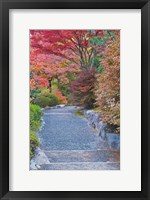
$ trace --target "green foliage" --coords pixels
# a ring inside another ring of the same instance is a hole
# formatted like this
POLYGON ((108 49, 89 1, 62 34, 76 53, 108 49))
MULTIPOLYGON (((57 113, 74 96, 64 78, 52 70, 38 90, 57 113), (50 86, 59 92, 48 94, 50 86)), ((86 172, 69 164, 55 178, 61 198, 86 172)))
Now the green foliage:
POLYGON ((100 112, 99 107, 95 107, 95 108, 90 109, 94 111, 96 112, 100 112))
POLYGON ((80 111, 82 110, 76 110, 74 113, 75 115, 85 118, 84 114, 80 111))
POLYGON ((38 94, 42 93, 41 92, 41 89, 37 89, 35 90, 31 90, 30 92, 30 96, 34 98, 38 96, 38 94))
POLYGON ((51 82, 51 84, 56 84, 57 85, 58 84, 58 80, 57 79, 53 79, 51 82))
POLYGON ((104 37, 96 36, 92 37, 89 41, 90 41, 90 44, 91 48, 93 46, 106 46, 107 42, 109 38, 114 36, 114 32, 112 31, 108 31, 107 33, 102 36, 104 37))
POLYGON ((61 90, 62 95, 67 96, 70 94, 69 85, 70 84, 61 84, 59 88, 60 92, 61 90))
POLYGON ((111 31, 109 32, 110 36, 114 36, 114 32, 111 31))
POLYGON ((52 93, 50 93, 49 89, 42 89, 40 93, 38 94, 34 100, 34 103, 38 105, 43 108, 47 106, 54 106, 58 104, 58 99, 56 95, 52 93))
POLYGON ((67 77, 69 81, 68 83, 63 83, 59 85, 59 89, 63 96, 64 96, 69 100, 67 101, 71 100, 70 95, 71 94, 70 91, 70 82, 75 80, 77 78, 77 74, 73 73, 69 73, 68 72, 67 77))
POLYGON ((99 36, 95 36, 91 38, 90 41, 90 46, 95 46, 93 45, 100 46, 105 46, 105 40, 101 39, 99 36))
POLYGON ((51 82, 51 89, 52 93, 58 90, 58 80, 57 79, 53 79, 51 82))
POLYGON ((54 94, 51 93, 50 95, 49 102, 49 106, 54 106, 58 104, 59 102, 58 97, 54 94))
POLYGON ((94 58, 94 66, 98 69, 98 73, 102 73, 103 72, 103 68, 101 64, 100 63, 100 59, 104 57, 102 56, 98 56, 94 58))
POLYGON ((39 147, 39 140, 35 132, 34 131, 30 131, 30 158, 31 160, 34 154, 35 149, 38 145, 39 147))
POLYGON ((94 66, 96 67, 100 66, 99 65, 100 56, 98 56, 94 58, 94 66))
POLYGON ((108 33, 103 36, 103 39, 106 43, 107 41, 111 35, 110 36, 110 32, 108 33))
POLYGON ((100 64, 98 67, 98 73, 102 73, 103 72, 103 68, 100 64))
POLYGON ((41 122, 42 113, 41 109, 38 105, 32 104, 30 104, 30 160, 33 157, 35 148, 39 145, 39 140, 35 132, 36 131, 40 128, 41 122))
POLYGON ((49 89, 48 89, 44 88, 46 89, 41 89, 41 91, 38 95, 38 96, 42 96, 50 98, 48 97, 50 97, 50 93, 49 89))
POLYGON ((34 131, 38 130, 40 126, 41 122, 42 113, 41 109, 38 105, 30 104, 30 129, 34 131))
POLYGON ((34 101, 34 103, 38 105, 43 108, 49 105, 50 103, 50 99, 47 97, 39 95, 34 101))
POLYGON ((72 81, 73 80, 75 80, 77 75, 75 74, 77 73, 68 73, 67 76, 68 79, 72 81))

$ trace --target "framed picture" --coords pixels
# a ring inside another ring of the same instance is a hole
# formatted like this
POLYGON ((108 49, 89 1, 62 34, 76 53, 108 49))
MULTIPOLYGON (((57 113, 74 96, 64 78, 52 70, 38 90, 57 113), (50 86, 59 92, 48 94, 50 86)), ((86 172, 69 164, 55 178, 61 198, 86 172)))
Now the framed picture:
POLYGON ((150 9, 150 4, 148 0, 122 1, 94 1, 88 0, 79 2, 75 0, 70 1, 32 0, 1 1, 1 41, 2 45, 1 52, 1 111, 1 157, 0 168, 1 186, 1 199, 62 199, 66 198, 73 199, 91 199, 95 198, 104 199, 118 198, 123 199, 149 199, 149 126, 148 119, 149 109, 148 105, 149 99, 149 47, 150 19, 149 15, 150 9))

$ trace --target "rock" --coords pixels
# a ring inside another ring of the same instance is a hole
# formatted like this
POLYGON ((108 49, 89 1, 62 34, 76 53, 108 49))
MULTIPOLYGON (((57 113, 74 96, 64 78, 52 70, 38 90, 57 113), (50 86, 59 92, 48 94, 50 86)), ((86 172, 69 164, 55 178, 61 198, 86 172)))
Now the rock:
POLYGON ((100 137, 105 140, 106 138, 106 130, 107 124, 101 121, 98 123, 98 127, 99 135, 100 137))
POLYGON ((51 107, 47 106, 44 108, 45 110, 50 108, 51 107))
MULTIPOLYGON (((78 106, 74 106, 74 108, 79 109, 83 109, 83 107, 78 106)), ((73 106, 72 105, 72 107, 73 107, 73 106)))
POLYGON ((41 166, 39 165, 46 164, 50 164, 49 160, 44 152, 39 148, 38 147, 35 151, 35 155, 33 159, 32 158, 32 162, 36 163, 35 164, 35 166, 37 169, 41 166))
POLYGON ((101 115, 98 113, 92 110, 88 110, 84 112, 84 114, 86 117, 88 121, 90 126, 91 126, 98 131, 99 136, 102 136, 100 137, 105 138, 105 134, 103 128, 104 130, 105 124, 105 122, 104 124, 101 120, 100 122, 101 115))
POLYGON ((64 104, 60 104, 55 107, 57 108, 62 108, 66 106, 64 104))
POLYGON ((30 170, 37 170, 36 164, 35 161, 31 160, 30 163, 30 170))
POLYGON ((107 133, 106 136, 107 141, 109 145, 110 149, 115 150, 120 150, 120 135, 115 133, 107 133))
POLYGON ((85 113, 85 115, 90 116, 88 115, 93 115, 94 113, 94 111, 92 110, 86 110, 85 113))
POLYGON ((101 117, 102 116, 98 113, 92 110, 84 110, 83 113, 87 119, 89 123, 90 127, 91 125, 96 131, 97 129, 98 134, 102 139, 107 141, 110 148, 110 149, 115 150, 119 150, 120 148, 120 138, 119 134, 118 134, 111 132, 116 130, 114 129, 109 125, 101 121, 100 122, 101 117))
POLYGON ((37 169, 41 169, 41 166, 37 165, 36 164, 37 169))

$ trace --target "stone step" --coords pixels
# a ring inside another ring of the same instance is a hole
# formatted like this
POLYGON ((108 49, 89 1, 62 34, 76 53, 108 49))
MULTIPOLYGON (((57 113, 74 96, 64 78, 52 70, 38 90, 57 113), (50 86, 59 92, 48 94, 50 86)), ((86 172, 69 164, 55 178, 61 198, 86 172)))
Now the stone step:
POLYGON ((44 152, 49 160, 50 163, 62 163, 79 162, 119 162, 120 158, 120 154, 118 151, 102 150, 64 150, 60 151, 44 151, 44 152))
POLYGON ((120 170, 120 163, 116 162, 74 162, 76 163, 70 162, 72 163, 57 163, 45 164, 41 166, 39 170, 120 170))

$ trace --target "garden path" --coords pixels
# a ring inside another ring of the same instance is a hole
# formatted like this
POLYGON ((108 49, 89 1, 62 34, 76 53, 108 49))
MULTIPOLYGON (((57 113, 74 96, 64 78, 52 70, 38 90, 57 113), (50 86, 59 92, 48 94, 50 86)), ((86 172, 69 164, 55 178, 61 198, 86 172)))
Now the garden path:
POLYGON ((41 150, 45 153, 49 160, 50 164, 43 164, 40 169, 43 170, 104 170, 113 170, 119 169, 120 165, 119 164, 119 152, 110 151, 106 142, 101 139, 96 133, 94 129, 88 125, 87 119, 81 116, 75 115, 75 112, 78 108, 74 106, 64 106, 66 107, 54 108, 50 108, 43 111, 43 124, 42 129, 38 132, 38 136, 40 139, 40 146, 41 150))

